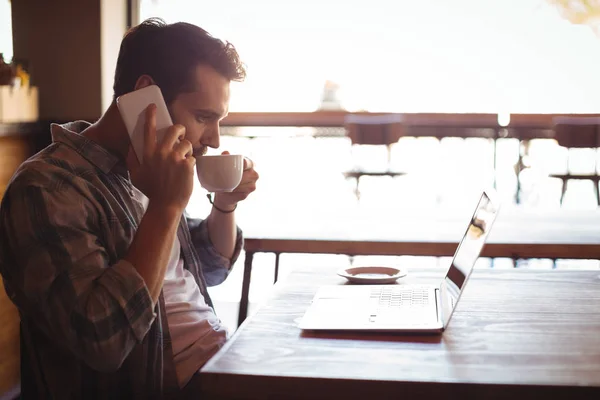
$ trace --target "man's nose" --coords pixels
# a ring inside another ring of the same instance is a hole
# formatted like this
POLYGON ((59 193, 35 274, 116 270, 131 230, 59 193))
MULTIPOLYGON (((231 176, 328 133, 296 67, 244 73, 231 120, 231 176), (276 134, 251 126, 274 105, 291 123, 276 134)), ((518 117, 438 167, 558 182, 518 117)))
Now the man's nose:
POLYGON ((220 127, 218 122, 215 122, 215 123, 211 125, 209 129, 207 130, 207 134, 204 138, 203 143, 204 144, 212 148, 219 148, 220 144, 220 127))

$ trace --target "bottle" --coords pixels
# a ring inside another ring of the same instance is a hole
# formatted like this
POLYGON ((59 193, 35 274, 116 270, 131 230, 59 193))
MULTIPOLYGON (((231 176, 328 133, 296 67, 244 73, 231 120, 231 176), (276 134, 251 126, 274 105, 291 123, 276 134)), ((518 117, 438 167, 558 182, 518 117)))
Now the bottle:
POLYGON ((2 53, 0 53, 0 85, 12 85, 15 76, 14 71, 12 65, 5 62, 4 57, 2 53))

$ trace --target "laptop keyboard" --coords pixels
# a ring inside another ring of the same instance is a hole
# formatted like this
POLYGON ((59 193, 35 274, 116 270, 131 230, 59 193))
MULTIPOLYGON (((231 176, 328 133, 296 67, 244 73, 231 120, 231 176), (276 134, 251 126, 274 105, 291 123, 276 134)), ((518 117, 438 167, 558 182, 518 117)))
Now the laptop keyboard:
POLYGON ((430 305, 432 301, 430 298, 431 291, 429 287, 423 286, 417 286, 405 287, 397 285, 389 285, 375 288, 371 291, 370 300, 371 316, 396 310, 400 310, 404 311, 421 309, 430 305))

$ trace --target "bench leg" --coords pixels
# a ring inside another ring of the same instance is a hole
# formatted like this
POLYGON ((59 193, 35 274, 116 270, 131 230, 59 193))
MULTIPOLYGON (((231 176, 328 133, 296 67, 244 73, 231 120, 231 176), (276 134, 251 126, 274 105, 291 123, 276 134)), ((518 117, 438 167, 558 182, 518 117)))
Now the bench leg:
POLYGON ((247 316, 249 303, 249 292, 251 275, 254 252, 246 252, 245 257, 244 271, 243 275, 242 288, 238 317, 238 327, 243 323, 247 316))

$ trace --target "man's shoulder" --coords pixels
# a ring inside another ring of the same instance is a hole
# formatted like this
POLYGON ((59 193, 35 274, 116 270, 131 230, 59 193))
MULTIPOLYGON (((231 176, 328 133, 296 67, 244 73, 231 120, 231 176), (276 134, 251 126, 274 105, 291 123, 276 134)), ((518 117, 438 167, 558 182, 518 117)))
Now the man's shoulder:
POLYGON ((7 192, 10 188, 35 187, 44 188, 48 190, 55 190, 64 186, 56 184, 67 182, 71 185, 75 185, 78 181, 78 177, 84 176, 93 172, 94 168, 87 160, 71 148, 60 143, 53 143, 21 164, 14 173, 7 188, 7 192))

